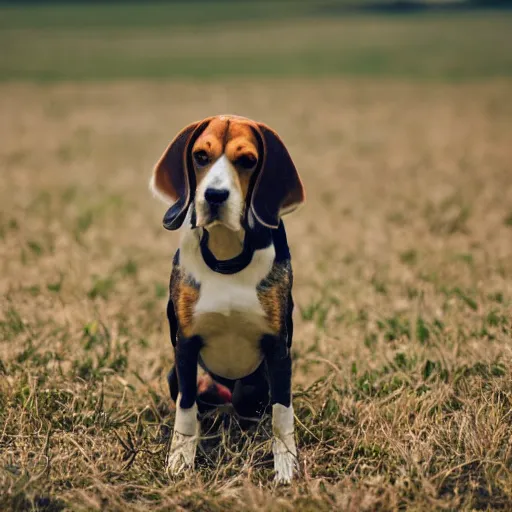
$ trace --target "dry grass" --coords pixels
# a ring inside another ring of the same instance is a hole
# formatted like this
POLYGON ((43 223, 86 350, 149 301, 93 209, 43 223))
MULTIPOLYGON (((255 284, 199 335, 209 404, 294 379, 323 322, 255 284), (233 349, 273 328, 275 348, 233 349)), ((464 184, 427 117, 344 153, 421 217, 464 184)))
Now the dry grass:
POLYGON ((512 505, 512 367, 512 175, 511 168, 512 112, 510 80, 451 86, 332 80, 303 82, 284 80, 209 85, 144 83, 36 86, 3 84, 0 89, 0 159, 1 165, 0 272, 0 509, 99 510, 191 509, 196 510, 343 510, 510 509, 512 505), (303 175, 309 196, 306 208, 286 221, 296 269, 296 334, 294 344, 294 387, 302 474, 291 488, 273 488, 266 422, 256 432, 242 433, 234 420, 206 419, 204 429, 209 437, 198 460, 197 473, 173 482, 164 473, 165 440, 173 418, 164 377, 172 359, 165 316, 166 286, 177 238, 160 227, 164 207, 149 196, 147 182, 151 166, 174 133, 189 121, 217 112, 235 112, 264 120, 281 133, 303 175))

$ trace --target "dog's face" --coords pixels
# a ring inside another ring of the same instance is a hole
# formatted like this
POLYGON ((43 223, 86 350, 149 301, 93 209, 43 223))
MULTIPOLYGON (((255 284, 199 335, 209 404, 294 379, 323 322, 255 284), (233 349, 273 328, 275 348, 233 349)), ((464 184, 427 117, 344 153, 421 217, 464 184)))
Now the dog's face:
POLYGON ((174 202, 164 218, 164 226, 168 229, 178 229, 182 224, 190 205, 194 203, 195 225, 205 227, 220 223, 235 231, 239 230, 246 219, 249 225, 256 222, 277 229, 280 216, 293 210, 304 201, 304 190, 296 169, 283 143, 274 131, 262 124, 237 116, 216 116, 190 125, 183 129, 171 143, 155 167, 151 183, 152 190, 165 200, 174 202))
POLYGON ((257 166, 259 157, 258 142, 251 128, 246 124, 215 117, 209 124, 192 146, 192 159, 196 182, 195 201, 197 226, 207 226, 214 223, 221 223, 235 231, 240 229, 247 200, 250 183, 257 166))

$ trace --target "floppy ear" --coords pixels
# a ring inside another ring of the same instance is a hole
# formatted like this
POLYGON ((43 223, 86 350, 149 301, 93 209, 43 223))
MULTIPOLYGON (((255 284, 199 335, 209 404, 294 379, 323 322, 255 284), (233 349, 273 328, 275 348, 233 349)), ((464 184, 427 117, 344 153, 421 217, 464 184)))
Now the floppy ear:
POLYGON ((263 161, 253 189, 250 206, 250 211, 257 221, 269 228, 277 229, 280 221, 280 216, 293 211, 305 201, 305 194, 303 185, 293 162, 284 144, 275 131, 258 122, 257 126, 263 149, 263 161))
POLYGON ((190 149, 197 138, 207 126, 210 120, 209 118, 202 121, 190 124, 179 132, 167 148, 155 166, 150 184, 151 188, 156 195, 168 203, 173 203, 164 216, 163 224, 166 229, 175 230, 181 226, 187 213, 188 207, 193 199, 195 181, 192 171, 190 149))

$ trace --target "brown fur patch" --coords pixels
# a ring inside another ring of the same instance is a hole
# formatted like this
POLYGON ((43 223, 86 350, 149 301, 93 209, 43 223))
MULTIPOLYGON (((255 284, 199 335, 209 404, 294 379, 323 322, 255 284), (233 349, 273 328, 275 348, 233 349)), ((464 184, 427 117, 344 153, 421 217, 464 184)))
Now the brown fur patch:
POLYGON ((275 264, 266 279, 258 286, 257 290, 258 298, 263 309, 269 326, 275 334, 281 333, 287 310, 288 303, 288 299, 292 284, 291 265, 287 262, 282 264, 275 264))
POLYGON ((266 316, 267 322, 270 328, 273 332, 275 334, 279 333, 282 325, 282 315, 279 289, 275 286, 258 293, 258 297, 266 316))
POLYGON ((256 163, 259 157, 257 147, 257 143, 251 129, 245 125, 241 125, 235 130, 230 130, 230 137, 233 131, 236 136, 232 137, 227 143, 224 151, 229 160, 234 163, 236 169, 242 195, 245 199, 247 195, 249 187, 250 179, 255 169, 243 169, 236 165, 237 160, 242 156, 247 155, 253 156, 256 163))
POLYGON ((242 230, 234 232, 222 224, 217 224, 208 228, 209 236, 208 246, 217 259, 222 260, 233 258, 238 255, 242 251, 244 243, 244 231, 242 230))
POLYGON ((176 312, 179 324, 184 335, 188 337, 192 334, 192 329, 194 309, 199 297, 199 290, 189 285, 183 283, 180 288, 180 291, 176 308, 176 312))
POLYGON ((179 327, 184 336, 189 337, 192 333, 192 329, 195 305, 199 299, 199 285, 184 276, 182 271, 178 265, 175 265, 171 274, 170 287, 170 294, 173 304, 179 327))

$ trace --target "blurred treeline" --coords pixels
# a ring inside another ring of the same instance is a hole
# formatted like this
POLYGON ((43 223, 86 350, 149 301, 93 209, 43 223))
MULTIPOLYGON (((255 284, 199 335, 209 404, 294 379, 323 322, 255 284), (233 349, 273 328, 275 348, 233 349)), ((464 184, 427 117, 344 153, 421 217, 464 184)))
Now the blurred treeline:
MULTIPOLYGON (((491 8, 507 8, 512 7, 512 0, 329 0, 274 0, 266 3, 287 4, 291 7, 295 4, 310 4, 312 10, 339 12, 363 11, 378 12, 400 12, 428 10, 457 10, 491 8)), ((7 6, 36 5, 83 4, 144 4, 149 2, 142 0, 10 0, 0 0, 0 5, 7 6)), ((219 0, 152 0, 151 3, 174 4, 216 4, 219 0)), ((222 0, 222 3, 245 4, 256 3, 260 0, 222 0)))

